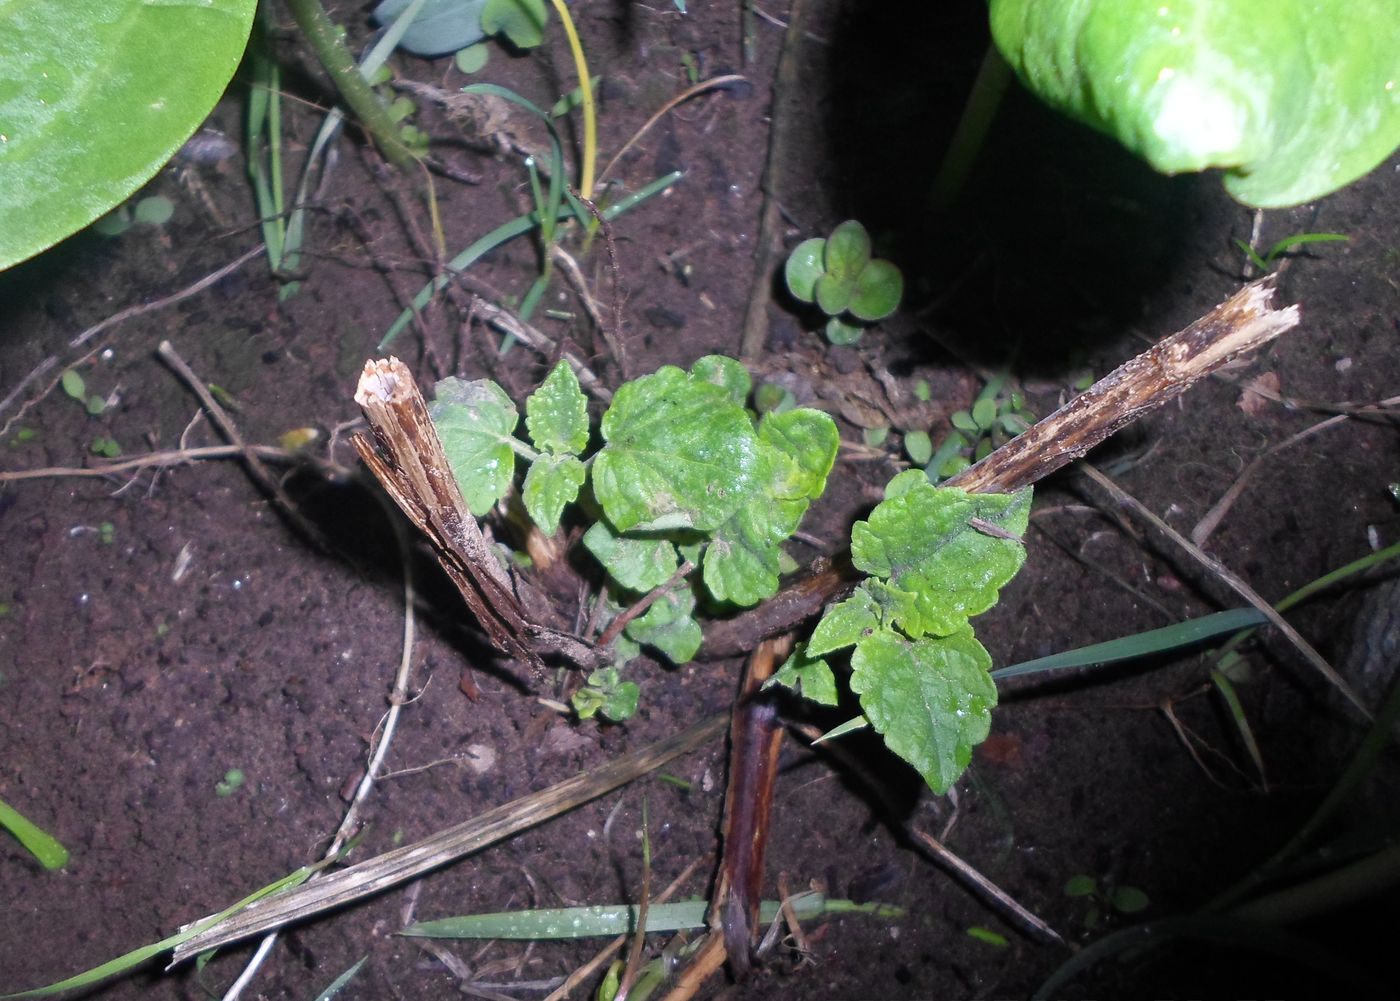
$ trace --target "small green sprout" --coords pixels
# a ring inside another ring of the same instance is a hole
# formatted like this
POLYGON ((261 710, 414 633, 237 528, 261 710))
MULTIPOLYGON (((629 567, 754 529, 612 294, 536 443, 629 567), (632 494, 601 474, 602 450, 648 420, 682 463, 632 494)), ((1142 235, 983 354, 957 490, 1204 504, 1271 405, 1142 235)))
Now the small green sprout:
POLYGON ((233 768, 227 770, 222 780, 216 784, 215 789, 216 795, 222 798, 230 797, 242 787, 246 779, 245 773, 241 769, 233 768))
POLYGON ((88 395, 85 381, 79 372, 73 369, 63 371, 60 381, 60 385, 65 394, 82 404, 90 416, 98 416, 107 408, 107 402, 103 397, 96 395, 88 395))
POLYGON ((98 541, 104 545, 111 545, 115 539, 115 527, 113 523, 109 521, 102 521, 98 527, 98 541))
POLYGON ((967 936, 979 942, 1001 948, 1007 947, 1009 943, 1006 937, 990 929, 980 926, 970 926, 966 931, 967 936))
POLYGON ((636 714, 641 689, 633 682, 621 680, 620 672, 614 666, 595 671, 589 675, 586 686, 574 694, 571 701, 580 719, 587 719, 599 715, 612 722, 623 722, 636 714))
POLYGON ((485 68, 489 60, 489 47, 483 43, 478 43, 464 47, 457 51, 454 57, 454 62, 458 70, 463 73, 469 75, 476 73, 485 68))
POLYGON ((50 835, 38 827, 4 801, 0 799, 0 827, 10 832, 20 843, 45 869, 52 870, 62 868, 69 861, 69 853, 63 845, 50 835))
POLYGON ((1101 887, 1096 879, 1086 874, 1077 874, 1067 879, 1063 892, 1067 897, 1087 900, 1089 904, 1083 919, 1085 931, 1092 931, 1104 920, 1115 915, 1124 916, 1136 914, 1146 909, 1151 904, 1148 895, 1136 886, 1111 886, 1101 887))
POLYGON ((94 438, 89 447, 92 453, 107 458, 115 458, 121 455, 122 450, 120 444, 112 438, 104 436, 99 436, 94 438))
POLYGON ((1276 242, 1262 256, 1248 243, 1237 238, 1234 242, 1245 255, 1249 263, 1259 272, 1266 273, 1271 270, 1276 261, 1295 247, 1313 243, 1344 242, 1350 240, 1348 235, 1334 233, 1298 233, 1286 237, 1276 242))
POLYGON ((903 292, 902 274, 892 262, 871 257, 871 239, 864 226, 853 219, 837 225, 829 237, 809 239, 798 245, 789 257, 785 269, 786 284, 794 297, 803 303, 814 303, 828 318, 825 333, 830 343, 838 345, 852 345, 862 337, 865 325, 884 319, 897 309, 903 292))
POLYGON ((1016 390, 1001 396, 1005 378, 1000 376, 989 382, 969 409, 955 412, 949 420, 954 429, 945 436, 924 465, 932 481, 937 482, 952 476, 985 457, 1006 441, 1027 429, 1037 419, 1026 407, 1024 396, 1016 390))

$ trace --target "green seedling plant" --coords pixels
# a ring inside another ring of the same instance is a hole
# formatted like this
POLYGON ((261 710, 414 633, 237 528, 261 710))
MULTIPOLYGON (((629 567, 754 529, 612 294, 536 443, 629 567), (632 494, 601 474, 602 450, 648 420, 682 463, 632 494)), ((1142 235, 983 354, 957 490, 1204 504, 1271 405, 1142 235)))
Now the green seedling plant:
POLYGON ((1063 892, 1067 897, 1087 901, 1082 921, 1085 932, 1094 931, 1109 919, 1118 916, 1131 916, 1142 912, 1150 906, 1150 898, 1141 888, 1129 885, 1100 884, 1095 878, 1086 874, 1077 874, 1067 879, 1063 892))
MULTIPOLYGON (((608 599, 621 609, 660 589, 646 610, 625 624, 614 647, 619 668, 647 645, 678 665, 693 658, 702 640, 696 606, 735 608, 752 606, 777 592, 783 543, 792 535, 811 502, 821 495, 840 440, 833 420, 821 411, 799 408, 755 418, 745 407, 752 384, 746 369, 733 359, 709 355, 686 371, 670 366, 621 386, 597 427, 602 446, 589 452, 594 435, 576 375, 561 362, 525 404, 525 424, 530 444, 515 436, 520 415, 504 390, 490 380, 439 382, 430 413, 472 514, 483 516, 512 490, 517 459, 529 463, 519 493, 530 518, 546 536, 557 532, 566 508, 576 506, 590 524, 582 544, 600 563, 609 577, 608 599)), ((616 673, 598 672, 582 707, 610 716, 635 707, 632 693, 616 673)))
POLYGON ((1242 203, 1261 208, 1285 207, 1317 199, 1357 179, 1385 160, 1400 142, 1400 88, 1396 84, 1396 39, 1400 37, 1400 6, 1392 0, 1285 0, 1263 10, 1255 0, 1225 0, 1164 4, 1156 0, 990 0, 990 22, 994 44, 1022 82, 1049 105, 1108 134, 1165 174, 1221 168, 1228 193, 1242 203))
POLYGON ((632 717, 637 712, 641 691, 635 682, 622 680, 620 671, 614 666, 593 671, 587 679, 587 685, 572 696, 572 705, 579 719, 589 719, 596 715, 613 722, 622 722, 632 717))
POLYGON ((1235 239, 1236 245, 1246 257, 1249 263, 1259 272, 1266 273, 1272 270, 1275 263, 1295 247, 1316 243, 1345 242, 1349 240, 1348 235, 1333 233, 1296 233, 1279 240, 1261 256, 1247 241, 1235 239))
POLYGON ((833 345, 854 345, 863 335, 865 326, 888 317, 897 309, 903 292, 903 275, 892 262, 872 257, 871 237, 859 221, 849 220, 838 225, 828 237, 805 240, 794 249, 785 265, 785 280, 790 293, 800 302, 814 304, 828 317, 824 333, 833 345))
POLYGON ((912 461, 925 468, 932 482, 941 482, 984 458, 1007 441, 1023 432, 1035 422, 1035 415, 1027 409, 1023 394, 1017 391, 1003 392, 1005 377, 999 375, 987 384, 969 409, 956 411, 949 419, 952 429, 942 439, 937 448, 925 455, 924 448, 928 440, 906 435, 905 445, 912 461))

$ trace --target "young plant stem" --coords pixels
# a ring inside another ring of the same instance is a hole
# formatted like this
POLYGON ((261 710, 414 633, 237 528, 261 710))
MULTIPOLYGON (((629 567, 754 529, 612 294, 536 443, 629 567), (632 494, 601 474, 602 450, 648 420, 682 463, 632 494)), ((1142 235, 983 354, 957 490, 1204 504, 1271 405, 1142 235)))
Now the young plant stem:
POLYGON ((597 140, 596 111, 590 75, 584 51, 572 17, 564 0, 553 0, 553 5, 557 12, 566 35, 579 79, 580 92, 584 131, 583 142, 583 153, 580 176, 579 190, 583 199, 592 200, 595 171, 597 140))
POLYGON ((934 208, 939 211, 947 210, 961 193, 999 108, 1012 76, 1010 68, 993 44, 989 44, 947 151, 932 186, 932 200, 934 208))
POLYGON ((398 127, 361 73, 344 41, 342 29, 332 21, 319 0, 286 0, 299 27, 348 106, 391 163, 402 169, 410 169, 418 161, 401 139, 398 127))

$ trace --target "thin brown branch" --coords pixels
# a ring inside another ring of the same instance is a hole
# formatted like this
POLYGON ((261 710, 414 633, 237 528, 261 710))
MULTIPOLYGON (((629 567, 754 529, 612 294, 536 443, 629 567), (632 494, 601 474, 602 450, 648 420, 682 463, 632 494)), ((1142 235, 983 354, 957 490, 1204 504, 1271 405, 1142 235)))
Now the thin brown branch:
POLYGON ((603 795, 707 743, 722 732, 728 718, 718 714, 646 748, 622 756, 598 768, 493 809, 414 844, 405 846, 281 893, 263 899, 175 948, 171 965, 210 949, 279 928, 386 890, 544 822, 603 795))
POLYGON ((966 862, 931 835, 914 827, 911 832, 933 855, 954 871, 960 880, 997 911, 1038 939, 1064 945, 1064 939, 1047 924, 976 869, 966 862))
POLYGON ((665 583, 655 588, 615 618, 595 643, 599 648, 606 649, 631 622, 644 613, 659 599, 676 588, 685 577, 695 569, 695 564, 686 559, 665 583))

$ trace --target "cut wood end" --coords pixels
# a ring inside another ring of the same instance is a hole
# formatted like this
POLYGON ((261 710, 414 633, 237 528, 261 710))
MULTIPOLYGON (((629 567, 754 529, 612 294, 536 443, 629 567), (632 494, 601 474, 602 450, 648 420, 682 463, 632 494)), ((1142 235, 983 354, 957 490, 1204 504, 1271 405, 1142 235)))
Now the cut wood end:
POLYGON ((384 359, 370 359, 366 361, 354 398, 356 403, 362 407, 370 405, 386 405, 401 398, 405 383, 411 384, 411 378, 405 365, 395 357, 384 359))

